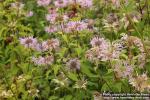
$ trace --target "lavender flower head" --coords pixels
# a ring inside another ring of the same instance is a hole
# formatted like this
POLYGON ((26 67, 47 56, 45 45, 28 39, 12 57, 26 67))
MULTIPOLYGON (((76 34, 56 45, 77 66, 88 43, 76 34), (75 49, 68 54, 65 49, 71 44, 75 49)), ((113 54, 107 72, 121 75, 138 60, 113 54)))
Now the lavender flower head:
POLYGON ((107 41, 103 38, 101 38, 97 36, 93 38, 92 39, 90 43, 92 46, 93 47, 107 48, 108 48, 107 41))
POLYGON ((89 8, 93 6, 93 1, 91 0, 76 0, 76 1, 80 6, 81 4, 81 7, 85 8, 89 8))
POLYGON ((106 40, 103 38, 97 37, 97 36, 93 38, 90 43, 92 46, 92 48, 86 52, 86 58, 87 58, 91 61, 93 62, 94 60, 94 62, 98 60, 102 61, 106 61, 110 59, 111 58, 111 54, 110 50, 111 46, 110 47, 110 42, 106 40))
POLYGON ((80 61, 76 58, 72 59, 71 59, 66 63, 68 64, 66 64, 69 70, 75 71, 79 71, 80 69, 80 61))
POLYGON ((131 77, 132 74, 134 70, 134 68, 132 64, 129 64, 129 61, 124 61, 123 64, 125 66, 125 70, 123 72, 123 77, 131 77))
POLYGON ((51 8, 48 9, 48 11, 50 14, 54 14, 57 13, 58 9, 56 8, 51 7, 51 8))
POLYGON ((45 65, 51 65, 54 61, 54 57, 53 56, 49 56, 43 57, 41 56, 37 58, 36 57, 32 57, 32 61, 33 61, 35 65, 40 65, 38 66, 45 65))
POLYGON ((50 22, 51 23, 55 23, 58 16, 58 14, 56 13, 52 13, 54 14, 47 14, 46 16, 46 20, 50 22))
POLYGON ((27 37, 25 38, 20 38, 20 43, 26 47, 26 48, 30 48, 34 49, 37 43, 38 43, 36 38, 31 37, 27 37))
POLYGON ((57 49, 60 45, 60 43, 58 39, 50 39, 52 40, 47 40, 46 43, 48 47, 48 48, 57 49))
POLYGON ((63 30, 67 33, 77 31, 82 31, 87 29, 88 24, 84 22, 80 21, 72 21, 68 22, 65 26, 64 24, 63 30))
POLYGON ((54 50, 52 49, 57 50, 59 48, 60 44, 60 43, 58 39, 53 39, 45 41, 44 41, 41 43, 37 44, 36 49, 38 51, 42 51, 42 52, 50 50, 54 50))
POLYGON ((149 91, 150 87, 149 79, 146 74, 145 72, 144 74, 136 76, 137 77, 132 77, 129 79, 129 83, 134 87, 135 87, 135 89, 141 92, 144 92, 145 90, 149 91))
POLYGON ((44 57, 41 56, 37 58, 36 57, 32 57, 32 61, 33 61, 35 65, 44 65, 45 64, 45 60, 44 57))
POLYGON ((48 33, 53 33, 58 31, 58 26, 47 26, 46 28, 45 26, 45 31, 48 33))
POLYGON ((33 11, 29 11, 27 14, 27 17, 29 17, 33 16, 33 11))
POLYGON ((122 41, 115 41, 111 43, 111 42, 103 38, 101 38, 97 36, 95 36, 95 37, 91 39, 90 43, 92 47, 92 48, 87 51, 86 54, 86 58, 92 62, 99 61, 97 60, 103 61, 107 61, 111 59, 117 59, 119 58, 121 53, 123 52, 124 46, 124 42, 122 41))
POLYGON ((56 7, 61 8, 66 7, 68 4, 69 3, 68 0, 56 0, 54 3, 56 7))
POLYGON ((134 69, 134 65, 132 64, 127 60, 122 60, 116 59, 115 61, 114 59, 113 68, 114 70, 117 75, 118 78, 130 78, 132 76, 134 69))
POLYGON ((51 0, 37 0, 37 4, 40 6, 48 6, 50 4, 51 0))
POLYGON ((86 52, 85 56, 88 60, 92 62, 96 62, 99 61, 99 52, 100 54, 99 50, 100 51, 98 47, 93 47, 95 48, 92 48, 87 51, 86 52))

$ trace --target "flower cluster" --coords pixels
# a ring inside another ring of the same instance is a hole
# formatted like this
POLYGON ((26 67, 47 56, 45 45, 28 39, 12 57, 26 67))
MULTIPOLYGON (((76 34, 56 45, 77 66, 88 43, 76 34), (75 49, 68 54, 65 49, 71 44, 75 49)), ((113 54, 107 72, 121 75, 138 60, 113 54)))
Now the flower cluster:
POLYGON ((115 13, 111 13, 106 17, 107 18, 103 20, 104 27, 107 31, 111 32, 113 29, 114 32, 118 32, 118 31, 120 28, 120 22, 118 17, 115 13))
POLYGON ((121 18, 117 13, 110 13, 110 14, 106 16, 107 17, 103 19, 103 23, 104 27, 105 30, 112 33, 112 29, 113 31, 113 32, 117 33, 118 31, 122 29, 122 28, 127 29, 127 30, 132 32, 133 30, 132 23, 137 23, 141 20, 142 16, 141 17, 140 13, 134 12, 127 14, 122 14, 121 18))
MULTIPOLYGON (((55 7, 59 8, 63 8, 68 6, 76 4, 79 5, 84 8, 88 8, 92 7, 93 3, 92 0, 55 0, 54 2, 53 0, 53 5, 54 3, 55 7)), ((37 4, 40 6, 48 6, 50 4, 51 0, 37 0, 37 4)))
POLYGON ((53 2, 55 3, 51 5, 54 5, 50 8, 48 8, 48 12, 50 12, 46 15, 46 19, 49 23, 49 26, 46 26, 45 29, 46 32, 49 33, 61 32, 70 33, 78 31, 89 30, 91 29, 90 24, 91 24, 90 21, 86 22, 82 20, 73 21, 70 19, 77 17, 81 15, 78 15, 78 5, 79 5, 84 8, 89 7, 93 6, 92 5, 92 0, 74 0, 76 1, 72 0, 57 0, 53 2), (69 10, 62 12, 60 12, 60 9, 68 6, 69 10))
POLYGON ((48 51, 49 49, 49 51, 58 49, 58 48, 60 44, 58 39, 50 39, 46 41, 41 42, 37 42, 39 41, 35 38, 31 37, 23 37, 25 38, 20 38, 20 44, 24 45, 26 48, 30 48, 35 50, 38 51, 45 52, 43 51, 48 51))
POLYGON ((148 80, 145 76, 145 75, 134 77, 135 73, 134 75, 135 70, 138 70, 135 68, 139 68, 139 69, 143 68, 146 62, 146 55, 144 46, 142 42, 142 40, 137 37, 133 36, 129 36, 126 34, 122 34, 122 36, 120 40, 116 40, 111 42, 103 38, 101 38, 97 36, 92 39, 90 43, 92 47, 92 48, 87 51, 85 57, 90 61, 96 63, 100 61, 107 62, 109 61, 111 63, 113 71, 114 71, 115 78, 120 79, 124 78, 128 79, 131 84, 132 85, 139 91, 144 91, 146 88, 149 89, 149 85, 148 80), (136 48, 137 46, 138 50, 133 51, 132 49, 136 48), (137 54, 134 52, 138 52, 137 54), (140 82, 144 81, 143 82, 143 83, 140 82), (127 56, 125 55, 128 54, 127 56), (143 79, 146 78, 145 80, 143 79))
POLYGON ((140 39, 137 37, 125 35, 123 35, 120 40, 117 40, 110 43, 110 41, 106 40, 103 38, 97 37, 97 36, 92 39, 90 43, 92 46, 92 48, 86 52, 86 56, 89 60, 93 62, 101 60, 99 61, 106 61, 115 59, 119 59, 120 55, 121 54, 126 52, 122 52, 124 51, 128 52, 130 54, 129 57, 131 61, 132 60, 135 60, 135 58, 131 58, 130 56, 132 56, 135 54, 132 54, 131 50, 128 49, 133 49, 129 47, 133 46, 138 47, 140 53, 137 55, 134 56, 136 56, 138 65, 140 68, 144 68, 142 67, 144 66, 146 61, 145 58, 146 60, 146 55, 143 43, 142 43, 141 39, 140 39))
POLYGON ((80 71, 80 62, 76 57, 75 59, 71 59, 67 62, 66 66, 67 64, 67 69, 74 71, 80 71))
POLYGON ((35 49, 35 48, 38 43, 37 39, 30 36, 31 37, 20 38, 20 44, 24 45, 26 48, 30 48, 35 49))
MULTIPOLYGON (((41 42, 37 42, 39 41, 35 38, 31 37, 27 37, 23 38, 20 38, 20 43, 26 47, 26 48, 30 48, 34 50, 39 51, 42 53, 43 52, 49 51, 56 50, 59 48, 60 44, 58 39, 50 39, 46 41, 41 42)), ((41 56, 37 58, 38 57, 32 57, 32 61, 33 61, 35 65, 51 65, 54 61, 54 57, 51 55, 43 57, 41 56)))
POLYGON ((82 21, 71 21, 65 24, 60 26, 59 25, 55 26, 57 25, 51 26, 49 26, 45 28, 45 31, 49 33, 52 33, 62 31, 66 33, 72 33, 80 31, 89 30, 90 30, 88 27, 89 24, 82 21))
MULTIPOLYGON (((140 54, 136 55, 133 56, 137 56, 137 60, 139 68, 143 68, 144 64, 145 66, 146 59, 146 55, 144 46, 141 40, 142 39, 137 38, 139 37, 132 36, 124 35, 125 36, 121 38, 126 42, 127 46, 127 47, 131 49, 130 47, 134 46, 138 48, 139 52, 139 53, 140 54)), ((129 50, 130 55, 128 56, 131 56, 131 52, 129 50)), ((132 57, 131 59, 133 59, 132 57)))
POLYGON ((149 80, 146 74, 141 74, 143 75, 139 75, 135 77, 130 78, 129 82, 134 88, 135 86, 135 89, 141 92, 146 91, 146 90, 149 91, 150 89, 150 85, 149 80))
POLYGON ((71 21, 69 22, 65 25, 64 26, 63 28, 64 32, 69 33, 78 31, 82 31, 87 29, 88 23, 87 23, 80 21, 77 22, 71 21))
POLYGON ((53 56, 49 56, 43 57, 41 56, 37 58, 35 57, 33 57, 32 60, 35 64, 36 65, 40 65, 38 66, 43 65, 51 65, 54 61, 54 57, 53 56))
POLYGON ((95 62, 96 61, 107 61, 112 59, 116 59, 120 57, 119 56, 123 48, 124 48, 122 43, 120 42, 113 42, 111 45, 111 42, 102 38, 96 36, 96 37, 93 38, 90 43, 92 46, 92 48, 86 52, 86 59, 87 57, 90 61, 94 62, 93 61, 95 62))
POLYGON ((76 0, 76 4, 77 2, 81 7, 85 8, 89 8, 92 7, 93 3, 92 4, 92 0, 76 0))
POLYGON ((134 66, 135 65, 131 64, 132 63, 127 60, 121 60, 117 59, 119 60, 114 60, 112 66, 114 70, 115 74, 117 78, 130 78, 132 75, 134 70, 134 66))
POLYGON ((38 51, 42 51, 40 52, 46 51, 50 50, 48 51, 57 50, 59 48, 60 44, 58 39, 50 39, 46 41, 44 41, 41 43, 37 44, 36 49, 38 51))
POLYGON ((37 4, 40 6, 48 6, 50 4, 51 0, 37 0, 37 4))
MULTIPOLYGON (((17 99, 22 100, 53 100, 51 99, 62 100, 103 100, 104 98, 102 93, 109 92, 115 92, 119 93, 123 92, 138 93, 150 93, 150 52, 150 34, 149 36, 150 28, 149 3, 150 0, 0 0, 0 45, 0 69, 0 100, 13 100, 17 99)), ((114 99, 111 95, 108 99, 114 99)))

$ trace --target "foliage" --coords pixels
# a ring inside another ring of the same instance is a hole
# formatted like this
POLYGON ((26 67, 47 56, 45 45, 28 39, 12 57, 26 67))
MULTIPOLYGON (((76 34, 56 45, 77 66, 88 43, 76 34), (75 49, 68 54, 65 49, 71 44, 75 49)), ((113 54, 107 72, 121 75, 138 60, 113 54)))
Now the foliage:
POLYGON ((104 92, 123 93, 149 93, 150 87, 150 57, 149 53, 150 47, 150 4, 150 0, 0 0, 0 99, 3 100, 74 100, 97 100, 97 93, 100 94, 104 92))

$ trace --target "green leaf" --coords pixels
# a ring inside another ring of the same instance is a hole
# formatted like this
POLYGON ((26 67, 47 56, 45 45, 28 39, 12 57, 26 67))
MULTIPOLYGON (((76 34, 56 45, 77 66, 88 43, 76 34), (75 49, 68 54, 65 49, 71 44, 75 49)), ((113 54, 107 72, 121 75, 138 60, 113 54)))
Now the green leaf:
POLYGON ((72 95, 67 95, 67 97, 66 95, 64 99, 67 100, 72 100, 73 96, 72 98, 72 95))
POLYGON ((82 64, 81 68, 81 72, 85 74, 89 77, 98 77, 98 75, 94 75, 90 70, 90 65, 87 63, 82 63, 81 66, 82 64))
POLYGON ((62 35, 63 40, 68 43, 67 35, 62 35))
POLYGON ((75 81, 77 81, 78 80, 77 75, 73 73, 69 73, 68 76, 69 78, 75 81))
POLYGON ((102 86, 101 91, 111 91, 107 84, 106 83, 102 86))
POLYGON ((119 83, 115 83, 111 86, 113 86, 113 91, 117 92, 121 92, 121 89, 122 83, 118 82, 119 83))
POLYGON ((107 70, 109 71, 102 77, 107 81, 113 81, 114 77, 114 74, 112 69, 107 70))
POLYGON ((81 56, 83 48, 79 47, 80 48, 75 48, 76 52, 77 52, 78 56, 81 56))
POLYGON ((54 66, 53 65, 54 74, 57 75, 60 68, 60 66, 58 65, 54 66))
POLYGON ((53 96, 49 97, 49 100, 57 100, 59 98, 56 96, 53 96))

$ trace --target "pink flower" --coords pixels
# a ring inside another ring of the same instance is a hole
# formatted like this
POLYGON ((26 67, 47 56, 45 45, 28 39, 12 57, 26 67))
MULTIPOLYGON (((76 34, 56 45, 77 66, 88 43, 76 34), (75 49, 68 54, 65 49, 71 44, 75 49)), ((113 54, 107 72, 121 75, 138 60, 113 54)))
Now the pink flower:
POLYGON ((37 43, 39 44, 36 44, 35 49, 36 51, 40 51, 40 52, 44 51, 43 48, 42 44, 41 43, 37 43))
POLYGON ((96 36, 96 37, 93 38, 90 43, 92 46, 92 48, 86 52, 86 56, 89 60, 93 62, 94 61, 100 60, 101 61, 106 61, 110 59, 111 59, 112 56, 110 51, 111 45, 110 47, 110 42, 108 41, 103 38, 101 38, 96 36))
POLYGON ((82 5, 80 6, 84 8, 88 8, 92 7, 93 3, 92 0, 78 0, 76 2, 80 5, 82 5))
POLYGON ((120 41, 113 42, 111 46, 111 44, 109 40, 108 42, 106 39, 98 37, 99 36, 97 36, 93 38, 90 43, 92 46, 92 48, 86 52, 86 56, 89 60, 93 62, 94 61, 100 60, 101 61, 107 61, 111 59, 117 59, 119 58, 121 53, 122 53, 124 47, 123 46, 122 42, 120 41))
POLYGON ((68 64, 66 64, 69 70, 75 71, 79 71, 80 69, 80 62, 76 57, 75 59, 71 59, 66 63, 68 64))
POLYGON ((69 20, 69 19, 68 15, 64 14, 63 17, 63 21, 65 22, 69 20))
POLYGON ((44 57, 41 57, 41 56, 37 58, 36 57, 32 57, 32 61, 33 61, 35 65, 43 65, 45 63, 44 59, 45 61, 44 57))
POLYGON ((96 36, 96 37, 93 38, 90 43, 92 46, 92 47, 96 47, 97 46, 104 49, 104 48, 108 48, 108 46, 107 42, 104 38, 100 38, 96 36))
POLYGON ((120 5, 120 1, 118 0, 112 0, 113 5, 116 5, 114 6, 119 7, 120 5))
POLYGON ((130 65, 128 61, 124 61, 123 64, 125 68, 125 70, 123 72, 123 77, 127 77, 128 76, 129 78, 132 74, 134 70, 132 65, 130 65))
POLYGON ((51 0, 37 0, 37 4, 40 6, 48 6, 50 4, 51 0))
POLYGON ((29 11, 27 14, 27 17, 29 17, 33 16, 33 11, 29 11))
POLYGON ((54 61, 54 57, 52 56, 48 56, 46 57, 45 58, 45 63, 49 65, 53 65, 52 64, 54 61))
POLYGON ((123 78, 130 78, 133 74, 134 69, 134 65, 129 62, 129 60, 123 60, 117 59, 113 61, 115 63, 112 63, 113 68, 116 73, 117 73, 118 77, 123 78))
POLYGON ((61 8, 66 7, 68 5, 68 1, 66 0, 56 0, 54 3, 56 7, 61 8))
POLYGON ((112 42, 112 58, 117 59, 118 59, 123 50, 126 48, 125 43, 121 40, 117 41, 112 42))
POLYGON ((77 31, 82 31, 87 29, 87 23, 82 22, 78 21, 77 22, 72 21, 68 22, 65 26, 64 24, 63 29, 66 33, 77 31))
POLYGON ((49 27, 45 27, 45 31, 49 33, 53 33, 58 31, 58 27, 56 26, 47 26, 49 27))
POLYGON ((47 40, 46 43, 49 49, 53 48, 51 49, 57 49, 60 45, 60 43, 58 39, 50 39, 52 40, 47 40))
POLYGON ((60 44, 58 39, 50 39, 52 40, 43 41, 43 42, 36 45, 36 50, 38 51, 45 52, 43 51, 53 50, 51 49, 57 50, 59 48, 60 44))
POLYGON ((54 14, 47 14, 46 16, 46 20, 50 22, 51 23, 55 23, 56 19, 57 19, 58 15, 57 13, 52 13, 54 14))
POLYGON ((94 62, 99 61, 99 59, 100 49, 97 47, 93 48, 92 48, 87 51, 86 52, 85 56, 89 61, 94 62))
POLYGON ((40 65, 38 66, 45 65, 51 65, 54 61, 54 57, 53 56, 49 56, 43 57, 41 56, 37 58, 36 57, 32 57, 32 61, 33 61, 35 65, 40 65))
POLYGON ((31 37, 27 37, 25 38, 20 38, 20 43, 26 47, 29 48, 33 48, 34 49, 37 43, 38 43, 36 38, 31 37))
POLYGON ((57 13, 57 9, 56 9, 52 7, 53 8, 49 8, 48 11, 50 14, 56 14, 57 13))

